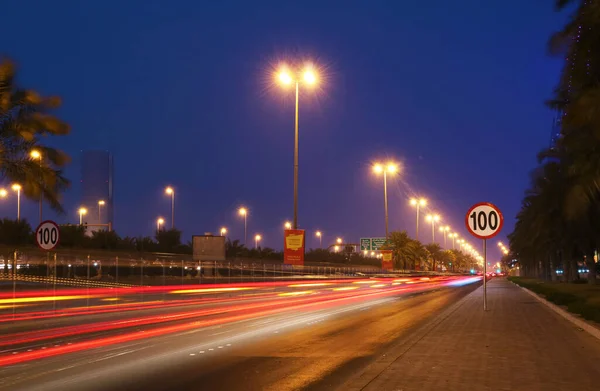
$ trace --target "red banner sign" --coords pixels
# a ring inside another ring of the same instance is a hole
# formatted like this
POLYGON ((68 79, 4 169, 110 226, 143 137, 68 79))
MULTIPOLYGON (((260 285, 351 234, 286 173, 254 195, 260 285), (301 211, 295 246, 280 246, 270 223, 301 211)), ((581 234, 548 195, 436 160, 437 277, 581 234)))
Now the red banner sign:
POLYGON ((298 230, 286 229, 284 232, 284 263, 292 265, 304 265, 305 243, 305 230, 298 230))
POLYGON ((380 252, 382 256, 382 269, 387 270, 392 270, 393 268, 393 251, 391 250, 380 250, 380 252))

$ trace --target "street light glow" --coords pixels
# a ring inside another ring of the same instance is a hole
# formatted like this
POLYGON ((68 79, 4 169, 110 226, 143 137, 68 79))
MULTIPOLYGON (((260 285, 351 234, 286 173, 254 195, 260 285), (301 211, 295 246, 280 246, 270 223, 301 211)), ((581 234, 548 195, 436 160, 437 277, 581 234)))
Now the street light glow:
POLYGON ((159 218, 157 219, 157 223, 160 227, 160 225, 164 224, 164 220, 163 218, 159 218))
POLYGON ((291 222, 287 221, 286 221, 284 225, 285 229, 291 229, 292 227, 292 226, 291 222))
POLYGON ((304 72, 304 81, 308 84, 312 85, 316 83, 316 77, 315 73, 311 70, 309 69, 304 72))
POLYGON ((170 195, 174 193, 174 189, 173 188, 169 186, 170 187, 168 187, 165 189, 165 193, 170 195))
POLYGON ((105 205, 105 201, 103 200, 99 200, 98 203, 98 205, 103 206, 105 205))
POLYGON ((315 235, 318 237, 321 237, 322 235, 323 234, 319 231, 316 231, 315 235))
POLYGON ((339 236, 336 240, 337 243, 340 244, 342 243, 342 238, 339 238, 339 236))
POLYGON ((242 216, 246 216, 247 212, 247 209, 243 207, 241 207, 238 212, 240 212, 238 213, 242 216))
POLYGON ((423 198, 415 199, 417 198, 411 198, 410 200, 410 204, 413 206, 418 206, 416 205, 422 206, 426 206, 427 204, 427 200, 423 198))
POLYGON ((41 157, 41 152, 35 149, 30 152, 30 157, 34 159, 40 159, 41 157))
POLYGON ((220 230, 221 236, 223 236, 227 233, 227 229, 224 227, 223 226, 220 230))
POLYGON ((81 207, 78 211, 78 212, 80 215, 84 215, 87 214, 87 209, 83 207, 81 207))
POLYGON ((286 85, 287 85, 291 84, 293 80, 291 76, 287 71, 284 70, 280 72, 278 76, 280 82, 286 85))
POLYGON ((5 198, 8 194, 8 192, 4 189, 0 189, 0 196, 1 198, 5 198))
POLYGON ((396 164, 392 163, 388 163, 387 168, 387 172, 390 173, 394 173, 398 170, 398 166, 396 164))
POLYGON ((379 174, 379 173, 383 172, 383 166, 380 164, 378 163, 373 166, 373 170, 374 172, 379 174))
POLYGON ((440 216, 436 214, 435 215, 431 215, 431 214, 426 216, 426 220, 429 222, 436 222, 440 220, 440 216))
POLYGON ((13 189, 11 190, 17 191, 21 190, 22 186, 21 188, 21 185, 17 184, 13 184, 11 188, 13 189))

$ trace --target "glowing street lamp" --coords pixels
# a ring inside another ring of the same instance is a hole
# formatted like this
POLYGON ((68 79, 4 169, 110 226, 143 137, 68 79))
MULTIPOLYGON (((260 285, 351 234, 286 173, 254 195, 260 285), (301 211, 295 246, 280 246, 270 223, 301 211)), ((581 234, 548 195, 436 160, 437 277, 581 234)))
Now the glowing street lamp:
POLYGON ((416 240, 418 240, 419 236, 419 215, 420 207, 423 207, 427 205, 427 200, 423 198, 419 198, 419 199, 415 198, 411 198, 410 200, 410 204, 414 207, 416 207, 416 240))
POLYGON ((223 226, 220 230, 220 234, 221 236, 225 236, 227 233, 227 229, 224 227, 223 226))
POLYGON ((426 220, 431 223, 432 227, 432 243, 436 242, 435 241, 435 223, 439 221, 440 220, 440 216, 436 214, 430 214, 426 216, 426 220))
POLYGON ((256 234, 258 235, 255 235, 255 249, 258 249, 258 244, 261 240, 262 238, 260 234, 256 234))
POLYGON ((239 215, 244 217, 244 244, 247 245, 247 218, 248 212, 246 208, 244 207, 240 207, 238 211, 238 213, 239 215))
POLYGON ((322 248, 322 232, 320 231, 316 231, 315 235, 319 238, 319 242, 320 242, 319 248, 322 248))
POLYGON ((165 222, 163 218, 161 217, 160 216, 157 220, 157 231, 160 231, 161 227, 164 223, 165 222))
POLYGON ((101 214, 101 207, 105 205, 105 201, 103 200, 99 200, 98 203, 98 223, 100 224, 102 223, 101 214))
POLYGON ((384 202, 385 224, 385 233, 386 241, 389 235, 388 226, 388 211, 387 188, 387 175, 388 173, 392 175, 398 171, 398 166, 394 163, 389 162, 385 165, 379 164, 381 163, 376 163, 373 167, 373 171, 377 174, 383 173, 384 185, 384 202))
POLYGON ((6 198, 8 194, 7 190, 2 188, 1 190, 0 188, 0 198, 6 198))
POLYGON ((12 185, 12 190, 17 192, 17 221, 20 221, 20 193, 22 188, 21 185, 15 183, 15 184, 12 185))
POLYGON ((336 240, 337 244, 342 244, 343 241, 341 237, 340 239, 339 236, 336 240))
POLYGON ((298 71, 294 72, 290 71, 288 67, 284 66, 280 70, 276 76, 280 84, 287 86, 295 84, 295 115, 294 160, 294 203, 293 225, 294 230, 298 228, 298 218, 297 214, 298 204, 298 153, 299 130, 298 126, 299 106, 299 84, 308 85, 309 86, 316 85, 318 81, 318 76, 313 66, 309 65, 301 72, 298 71))
POLYGON ((169 186, 165 188, 165 192, 166 194, 171 196, 171 216, 171 228, 174 229, 174 201, 175 193, 174 189, 170 186, 169 186))
POLYGON ((42 220, 43 198, 43 190, 45 186, 44 187, 42 172, 42 153, 38 150, 34 149, 30 151, 30 158, 35 160, 39 160, 40 178, 40 186, 39 209, 39 219, 41 225, 42 220))
POLYGON ((87 209, 83 207, 80 207, 78 211, 79 215, 79 224, 82 225, 83 225, 83 216, 87 214, 87 209))
POLYGON ((446 235, 450 228, 449 226, 444 226, 446 227, 439 227, 439 230, 442 234, 443 232, 444 240, 444 248, 448 247, 447 246, 447 237, 446 235))
POLYGON ((290 229, 292 228, 292 224, 288 221, 287 220, 284 224, 284 228, 289 230, 290 229))

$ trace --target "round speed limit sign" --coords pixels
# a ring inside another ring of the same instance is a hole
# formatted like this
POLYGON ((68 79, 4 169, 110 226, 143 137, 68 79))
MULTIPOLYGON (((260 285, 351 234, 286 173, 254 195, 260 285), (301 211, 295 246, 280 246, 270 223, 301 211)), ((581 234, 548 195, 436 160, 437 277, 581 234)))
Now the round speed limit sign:
POLYGON ((36 242, 39 247, 43 250, 48 251, 54 249, 58 245, 60 238, 60 229, 58 225, 52 221, 48 220, 41 223, 37 228, 35 234, 36 242))
POLYGON ((481 239, 490 239, 497 235, 500 231, 503 225, 503 216, 498 207, 490 203, 480 203, 471 207, 467 213, 465 219, 466 226, 470 233, 474 236, 481 239))

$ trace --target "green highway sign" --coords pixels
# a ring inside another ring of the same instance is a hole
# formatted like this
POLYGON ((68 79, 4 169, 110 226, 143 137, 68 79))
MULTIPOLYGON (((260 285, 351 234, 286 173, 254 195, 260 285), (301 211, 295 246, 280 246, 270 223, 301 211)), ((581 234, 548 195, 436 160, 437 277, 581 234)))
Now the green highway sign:
POLYGON ((363 251, 378 251, 383 247, 386 242, 386 238, 361 238, 360 241, 360 250, 363 251))
POLYGON ((371 251, 371 238, 361 238, 360 241, 360 250, 363 251, 371 251))

